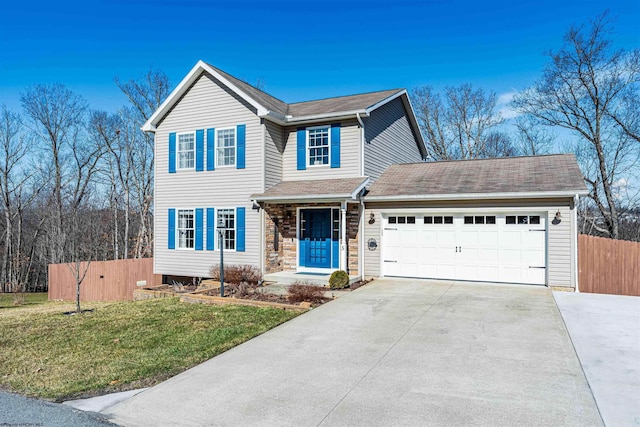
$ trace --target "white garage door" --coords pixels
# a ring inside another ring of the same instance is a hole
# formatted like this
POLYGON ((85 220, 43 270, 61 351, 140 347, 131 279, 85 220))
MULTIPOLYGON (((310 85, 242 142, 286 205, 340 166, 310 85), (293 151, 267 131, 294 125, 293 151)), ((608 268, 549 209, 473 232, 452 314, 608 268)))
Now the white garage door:
POLYGON ((422 213, 418 214, 390 214, 383 217, 384 224, 382 239, 383 276, 411 277, 532 284, 545 284, 546 250, 546 218, 539 214, 510 213, 504 214, 439 214, 422 213))

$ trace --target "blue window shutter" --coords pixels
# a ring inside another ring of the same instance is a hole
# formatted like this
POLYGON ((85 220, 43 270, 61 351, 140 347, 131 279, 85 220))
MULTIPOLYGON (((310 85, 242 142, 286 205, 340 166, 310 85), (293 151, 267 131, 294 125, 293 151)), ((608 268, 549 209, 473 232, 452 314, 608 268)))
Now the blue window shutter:
POLYGON ((175 173, 176 171, 176 133, 170 133, 169 136, 169 173, 175 173))
POLYGON ((306 170, 306 130, 303 126, 297 129, 297 170, 306 170))
POLYGON ((195 211, 195 250, 203 250, 203 209, 198 207, 195 211))
POLYGON ((168 212, 168 249, 175 249, 175 240, 176 214, 175 209, 169 209, 168 212))
POLYGON ((196 148, 195 171, 204 171, 204 130, 196 130, 196 148))
POLYGON ((236 221, 236 252, 245 252, 245 207, 238 207, 236 212, 237 216, 236 221))
POLYGON ((340 168, 340 123, 335 123, 331 125, 331 168, 340 168))
POLYGON ((206 249, 211 251, 215 249, 215 228, 216 222, 214 213, 215 213, 214 208, 206 208, 206 249))
POLYGON ((237 125, 236 136, 237 151, 236 168, 239 169, 245 169, 245 154, 246 150, 245 137, 246 125, 237 125))
POLYGON ((208 171, 215 170, 215 128, 207 129, 207 145, 206 152, 207 150, 206 170, 208 171))

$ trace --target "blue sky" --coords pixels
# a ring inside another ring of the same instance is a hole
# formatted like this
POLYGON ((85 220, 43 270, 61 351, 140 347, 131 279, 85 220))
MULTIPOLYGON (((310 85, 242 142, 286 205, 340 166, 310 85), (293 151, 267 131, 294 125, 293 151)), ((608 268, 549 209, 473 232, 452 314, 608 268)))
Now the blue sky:
POLYGON ((32 84, 60 82, 84 96, 93 108, 112 111, 126 102, 113 82, 115 75, 125 80, 138 77, 151 67, 163 70, 175 86, 200 58, 238 77, 253 83, 260 79, 268 93, 289 102, 392 88, 431 85, 440 88, 465 82, 505 95, 533 84, 545 62, 544 51, 560 47, 563 33, 574 23, 585 23, 608 8, 616 23, 614 39, 618 47, 630 48, 640 46, 640 0, 474 1, 437 0, 415 1, 400 0, 290 1, 118 0, 108 1, 56 2, 35 0, 4 3, 0 17, 0 103, 15 109, 20 108, 19 93, 32 84))

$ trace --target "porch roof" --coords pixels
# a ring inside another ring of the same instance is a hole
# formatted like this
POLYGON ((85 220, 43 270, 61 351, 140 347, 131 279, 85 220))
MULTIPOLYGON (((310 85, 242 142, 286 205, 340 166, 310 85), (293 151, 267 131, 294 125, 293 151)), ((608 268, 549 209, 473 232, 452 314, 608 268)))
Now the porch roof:
POLYGON ((369 177, 357 177, 355 178, 329 179, 306 180, 300 181, 283 181, 273 186, 263 193, 251 195, 251 198, 257 202, 309 202, 324 201, 347 200, 356 200, 358 195, 369 181, 369 177))

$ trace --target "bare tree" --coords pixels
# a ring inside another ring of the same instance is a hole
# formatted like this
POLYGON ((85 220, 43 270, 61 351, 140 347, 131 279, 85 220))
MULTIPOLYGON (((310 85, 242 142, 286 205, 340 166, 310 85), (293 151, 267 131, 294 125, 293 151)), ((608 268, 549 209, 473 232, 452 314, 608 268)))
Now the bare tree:
MULTIPOLYGON (((75 140, 82 126, 87 105, 83 99, 60 84, 52 85, 35 85, 22 94, 21 99, 24 111, 32 119, 33 130, 39 139, 47 145, 50 156, 49 161, 45 163, 48 167, 51 174, 51 192, 52 206, 51 215, 52 219, 49 225, 50 242, 57 242, 64 239, 63 214, 65 204, 63 190, 69 178, 68 153, 68 147, 77 143, 75 140)), ((64 256, 59 245, 50 244, 51 262, 57 263, 62 261, 64 256)))
POLYGON ((636 170, 638 158, 639 111, 638 106, 640 75, 640 50, 627 51, 615 49, 609 37, 611 32, 611 22, 606 13, 593 20, 590 26, 571 27, 564 37, 564 45, 556 52, 548 52, 550 61, 543 71, 542 77, 534 86, 519 94, 513 99, 513 105, 517 110, 534 118, 539 124, 567 129, 576 136, 575 150, 582 161, 584 178, 590 187, 590 198, 600 215, 591 221, 592 228, 612 238, 619 238, 619 207, 622 201, 616 194, 614 187, 636 170))
POLYGON ((152 255, 153 239, 153 221, 152 217, 153 197, 154 141, 152 134, 143 133, 140 129, 166 98, 170 91, 170 83, 168 77, 160 71, 150 69, 141 79, 124 82, 116 78, 116 84, 129 100, 132 107, 119 111, 123 125, 120 129, 120 137, 125 145, 131 166, 132 179, 131 183, 139 218, 139 226, 135 241, 134 256, 138 258, 152 255))
POLYGON ((508 135, 499 131, 498 126, 504 122, 496 108, 497 97, 494 92, 486 93, 481 89, 476 89, 470 84, 463 84, 457 87, 449 87, 445 89, 444 99, 429 86, 415 88, 412 92, 411 96, 421 130, 425 139, 429 158, 435 160, 468 159, 506 156, 516 154, 508 135))
POLYGON ((555 136, 545 127, 538 124, 535 119, 530 116, 522 115, 515 118, 514 124, 516 131, 514 136, 516 148, 520 154, 527 156, 532 156, 548 154, 551 150, 555 141, 555 136))
POLYGON ((2 282, 2 291, 6 292, 19 290, 24 291, 26 284, 23 280, 25 273, 25 262, 26 258, 22 252, 22 230, 23 196, 24 188, 31 176, 23 171, 28 148, 26 141, 26 136, 22 128, 22 120, 19 115, 9 110, 3 105, 0 109, 0 189, 2 201, 2 210, 4 218, 4 240, 0 278, 2 282))
POLYGON ((121 136, 121 129, 126 126, 120 115, 95 111, 91 113, 90 126, 92 136, 107 148, 104 158, 105 167, 102 173, 106 175, 113 226, 112 238, 114 259, 128 259, 129 250, 131 199, 133 168, 133 160, 128 139, 121 136), (122 211, 122 232, 120 231, 121 213, 122 211))

